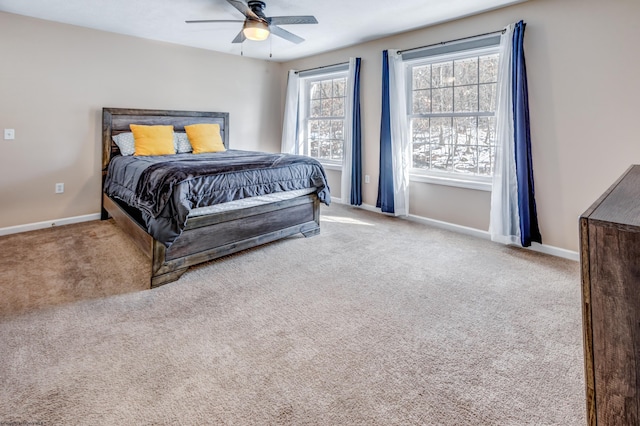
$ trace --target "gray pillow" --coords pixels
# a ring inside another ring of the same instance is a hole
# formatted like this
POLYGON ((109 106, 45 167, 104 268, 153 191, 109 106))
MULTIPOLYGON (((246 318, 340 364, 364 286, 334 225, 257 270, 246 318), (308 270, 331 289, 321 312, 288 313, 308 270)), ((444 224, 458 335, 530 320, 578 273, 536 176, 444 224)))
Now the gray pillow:
POLYGON ((174 132, 174 144, 176 153, 188 153, 192 152, 192 147, 189 141, 186 133, 182 132, 174 132))
POLYGON ((133 155, 135 151, 134 138, 132 132, 124 132, 111 137, 119 148, 121 155, 126 156, 133 155))

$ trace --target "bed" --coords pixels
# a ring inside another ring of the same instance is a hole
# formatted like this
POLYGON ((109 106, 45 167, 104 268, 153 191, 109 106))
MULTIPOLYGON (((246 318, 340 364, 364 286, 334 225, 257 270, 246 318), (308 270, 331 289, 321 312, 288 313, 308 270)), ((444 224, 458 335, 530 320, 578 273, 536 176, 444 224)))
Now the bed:
MULTIPOLYGON (((150 125, 174 125, 174 132, 184 132, 184 126, 205 123, 219 125, 221 139, 228 151, 224 153, 237 159, 246 153, 229 149, 229 113, 213 112, 103 108, 102 151, 102 220, 112 217, 116 224, 128 234, 136 245, 150 260, 151 277, 150 288, 176 281, 191 266, 300 233, 306 237, 317 235, 320 231, 320 203, 330 203, 329 189, 325 179, 320 179, 314 167, 314 187, 297 189, 281 188, 274 194, 262 193, 258 196, 218 203, 212 206, 200 206, 188 211, 178 233, 167 241, 163 234, 158 234, 148 222, 150 215, 143 206, 135 205, 125 197, 113 192, 114 169, 118 162, 133 161, 133 157, 123 156, 112 137, 130 131, 129 124, 150 125)), ((175 160, 205 162, 196 154, 177 154, 175 160)), ((290 160, 282 154, 271 154, 278 155, 290 160)))

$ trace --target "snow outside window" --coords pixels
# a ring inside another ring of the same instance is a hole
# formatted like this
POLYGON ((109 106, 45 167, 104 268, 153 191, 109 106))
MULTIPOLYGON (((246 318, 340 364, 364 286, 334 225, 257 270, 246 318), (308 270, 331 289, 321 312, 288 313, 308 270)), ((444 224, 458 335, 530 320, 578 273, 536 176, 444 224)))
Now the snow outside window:
POLYGON ((406 69, 408 122, 411 141, 411 179, 456 185, 455 181, 465 186, 489 190, 494 168, 496 145, 496 119, 495 115, 498 72, 498 47, 493 46, 418 59, 405 62, 406 69))
POLYGON ((317 159, 326 165, 333 165, 341 168, 343 156, 345 117, 345 108, 347 85, 347 71, 342 72, 316 76, 301 79, 302 106, 301 113, 301 135, 305 152, 304 154, 317 159))

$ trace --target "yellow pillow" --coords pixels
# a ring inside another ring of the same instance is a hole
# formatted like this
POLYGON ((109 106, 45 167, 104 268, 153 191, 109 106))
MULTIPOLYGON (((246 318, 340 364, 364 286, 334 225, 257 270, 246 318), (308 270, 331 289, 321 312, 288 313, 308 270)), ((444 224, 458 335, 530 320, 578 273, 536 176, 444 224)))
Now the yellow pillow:
POLYGON ((135 156, 144 156, 167 155, 176 154, 173 139, 173 125, 154 125, 154 126, 130 124, 130 128, 134 136, 135 156))
POLYGON ((185 130, 194 153, 195 154, 211 152, 221 152, 226 150, 220 134, 220 128, 219 124, 206 124, 185 125, 185 130))

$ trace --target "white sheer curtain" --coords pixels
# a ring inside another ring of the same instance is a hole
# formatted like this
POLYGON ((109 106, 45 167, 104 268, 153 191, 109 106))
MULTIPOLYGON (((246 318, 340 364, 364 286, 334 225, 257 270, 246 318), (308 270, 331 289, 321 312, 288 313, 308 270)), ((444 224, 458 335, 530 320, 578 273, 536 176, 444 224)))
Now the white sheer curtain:
POLYGON ((355 80, 355 70, 356 58, 349 58, 349 67, 347 81, 345 108, 344 141, 341 180, 341 202, 344 204, 350 204, 350 199, 352 183, 352 155, 353 119, 355 80))
POLYGON ((498 142, 492 187, 490 221, 489 232, 492 240, 500 243, 520 245, 520 235, 518 201, 517 194, 518 194, 515 157, 512 96, 512 77, 511 70, 514 24, 510 24, 505 30, 501 37, 497 95, 496 120, 496 138, 498 142))
POLYGON ((290 70, 288 76, 283 125, 281 151, 283 153, 298 154, 298 122, 299 100, 299 79, 298 72, 294 70, 290 70))
POLYGON ((405 70, 401 56, 396 49, 388 49, 389 65, 389 104, 391 130, 393 174, 395 216, 407 216, 409 212, 409 171, 411 154, 407 120, 406 103, 405 70))

